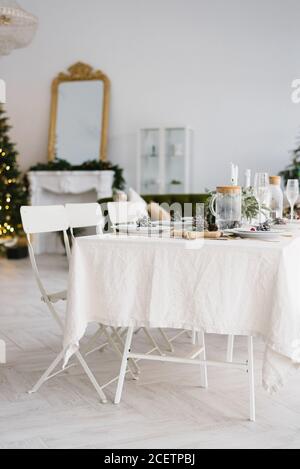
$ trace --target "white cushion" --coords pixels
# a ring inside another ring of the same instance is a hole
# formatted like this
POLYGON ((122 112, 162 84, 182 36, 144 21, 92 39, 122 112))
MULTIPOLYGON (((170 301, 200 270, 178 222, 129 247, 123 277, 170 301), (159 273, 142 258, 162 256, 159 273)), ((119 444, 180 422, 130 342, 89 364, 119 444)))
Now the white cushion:
POLYGON ((128 197, 126 193, 126 192, 117 190, 114 194, 114 196, 113 198, 114 202, 124 202, 128 201, 128 197))
POLYGON ((147 204, 146 202, 134 189, 130 188, 128 194, 128 200, 129 202, 142 203, 146 206, 147 204))
POLYGON ((171 219, 170 213, 168 212, 161 206, 155 202, 151 202, 148 206, 148 212, 152 221, 170 221, 171 219))

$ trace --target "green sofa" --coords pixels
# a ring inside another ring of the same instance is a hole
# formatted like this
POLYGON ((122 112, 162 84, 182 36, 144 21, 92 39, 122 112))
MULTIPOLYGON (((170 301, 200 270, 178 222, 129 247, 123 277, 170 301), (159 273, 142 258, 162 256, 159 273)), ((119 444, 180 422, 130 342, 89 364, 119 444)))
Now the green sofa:
MULTIPOLYGON (((140 196, 148 203, 153 202, 160 204, 167 204, 171 206, 176 203, 180 204, 182 209, 182 213, 184 213, 184 204, 192 204, 192 212, 195 216, 196 208, 196 203, 205 203, 209 196, 207 193, 201 193, 199 194, 162 194, 144 195, 140 196)), ((102 207, 105 213, 106 205, 107 203, 112 201, 112 199, 102 199, 98 201, 102 207)))

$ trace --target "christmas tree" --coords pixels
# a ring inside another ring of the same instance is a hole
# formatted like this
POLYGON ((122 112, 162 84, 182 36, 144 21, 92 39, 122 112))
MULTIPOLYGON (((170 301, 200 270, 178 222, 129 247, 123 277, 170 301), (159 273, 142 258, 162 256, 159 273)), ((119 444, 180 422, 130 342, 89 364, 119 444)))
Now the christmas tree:
POLYGON ((279 173, 283 178, 285 183, 287 183, 288 179, 299 179, 300 181, 300 138, 298 138, 297 141, 297 147, 292 152, 292 161, 284 170, 279 173))
POLYGON ((21 178, 21 174, 18 166, 17 159, 18 154, 15 148, 15 144, 11 142, 8 134, 11 127, 2 105, 0 105, 0 242, 23 234, 20 213, 20 207, 27 204, 27 190, 21 178))

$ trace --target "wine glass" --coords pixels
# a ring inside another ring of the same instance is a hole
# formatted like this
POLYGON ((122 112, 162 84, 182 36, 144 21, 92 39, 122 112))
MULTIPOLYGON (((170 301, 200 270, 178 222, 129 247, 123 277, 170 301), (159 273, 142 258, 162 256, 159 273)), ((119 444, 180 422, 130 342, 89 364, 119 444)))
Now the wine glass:
POLYGON ((299 183, 298 179, 289 179, 287 183, 286 190, 286 195, 291 208, 291 221, 293 221, 294 215, 294 206, 299 196, 299 183))
POLYGON ((267 201, 267 198, 269 194, 269 177, 267 173, 264 173, 260 172, 255 174, 254 183, 254 194, 259 206, 259 224, 263 223, 262 222, 262 216, 261 212, 262 204, 267 201))

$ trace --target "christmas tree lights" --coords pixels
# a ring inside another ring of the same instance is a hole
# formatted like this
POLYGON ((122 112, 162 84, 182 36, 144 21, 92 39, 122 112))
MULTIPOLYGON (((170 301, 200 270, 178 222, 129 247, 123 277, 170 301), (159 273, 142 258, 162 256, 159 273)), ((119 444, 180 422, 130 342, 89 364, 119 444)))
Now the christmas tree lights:
POLYGON ((22 234, 22 226, 20 216, 20 207, 27 204, 27 190, 21 178, 21 174, 18 166, 17 159, 18 154, 15 148, 15 144, 11 142, 8 134, 11 127, 8 123, 8 119, 2 105, 0 105, 0 240, 10 239, 22 234))

